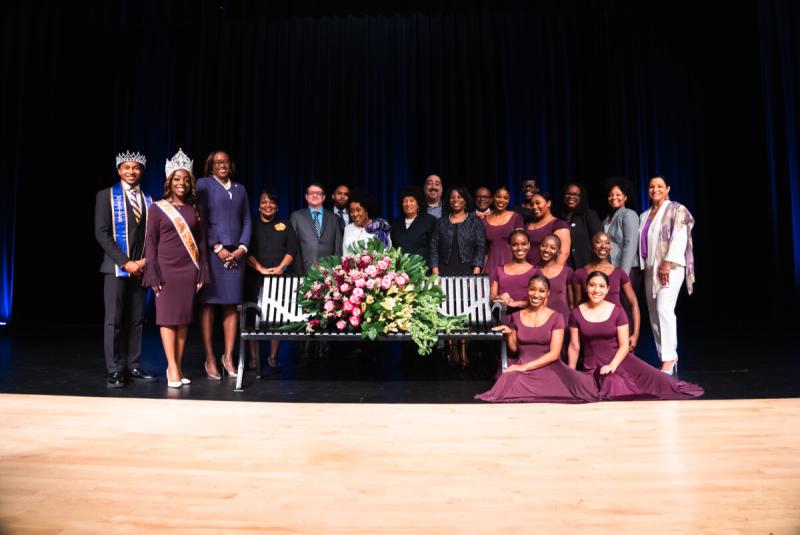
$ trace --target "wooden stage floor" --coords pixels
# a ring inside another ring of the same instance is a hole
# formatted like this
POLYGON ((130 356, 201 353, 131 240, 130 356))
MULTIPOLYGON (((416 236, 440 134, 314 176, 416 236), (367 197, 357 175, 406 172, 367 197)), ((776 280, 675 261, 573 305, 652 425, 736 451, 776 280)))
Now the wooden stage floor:
POLYGON ((60 396, 0 395, 0 533, 359 533, 652 533, 800 533, 800 399, 603 403, 583 406, 535 405, 385 405, 256 403, 157 399, 110 399, 60 396))

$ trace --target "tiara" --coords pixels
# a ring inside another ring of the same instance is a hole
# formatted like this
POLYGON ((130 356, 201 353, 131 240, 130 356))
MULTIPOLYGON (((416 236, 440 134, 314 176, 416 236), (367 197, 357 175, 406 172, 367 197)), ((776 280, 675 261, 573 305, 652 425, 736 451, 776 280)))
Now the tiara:
POLYGON ((175 154, 171 160, 166 160, 165 167, 165 174, 167 177, 176 170, 183 169, 191 173, 192 171, 193 162, 179 147, 179 151, 175 154))
POLYGON ((146 157, 138 152, 134 153, 128 151, 128 152, 118 154, 116 158, 116 166, 118 167, 124 162, 133 161, 138 163, 145 168, 146 164, 146 157))

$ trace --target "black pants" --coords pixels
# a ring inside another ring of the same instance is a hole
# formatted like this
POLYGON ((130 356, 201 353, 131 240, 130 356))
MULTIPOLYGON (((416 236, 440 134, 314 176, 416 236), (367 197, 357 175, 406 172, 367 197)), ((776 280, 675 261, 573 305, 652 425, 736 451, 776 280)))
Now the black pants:
POLYGON ((141 354, 141 346, 146 289, 141 286, 141 277, 118 278, 113 274, 104 274, 104 299, 105 309, 104 332, 104 349, 107 368, 109 373, 120 372, 138 367, 141 354))

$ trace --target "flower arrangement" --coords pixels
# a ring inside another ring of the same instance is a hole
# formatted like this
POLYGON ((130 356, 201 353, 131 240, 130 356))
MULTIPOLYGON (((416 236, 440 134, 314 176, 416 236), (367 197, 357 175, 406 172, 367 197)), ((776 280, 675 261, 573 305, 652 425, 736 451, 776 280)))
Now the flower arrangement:
POLYGON ((287 325, 287 329, 304 329, 309 332, 334 331, 360 331, 364 339, 375 340, 379 335, 391 333, 409 333, 422 355, 430 354, 440 331, 448 332, 464 327, 465 318, 444 316, 438 309, 445 296, 440 286, 436 284, 436 276, 426 276, 426 265, 422 257, 403 253, 401 249, 386 248, 378 239, 354 243, 350 249, 351 253, 341 257, 333 256, 322 258, 311 269, 298 289, 300 305, 310 316, 308 321, 287 325))

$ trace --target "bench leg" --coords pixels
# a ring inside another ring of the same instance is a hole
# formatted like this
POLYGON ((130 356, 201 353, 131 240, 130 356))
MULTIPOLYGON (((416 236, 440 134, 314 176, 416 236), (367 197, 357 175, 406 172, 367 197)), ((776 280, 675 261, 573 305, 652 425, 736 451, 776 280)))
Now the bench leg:
POLYGON ((503 372, 508 368, 507 355, 507 343, 505 337, 501 341, 501 368, 503 372))
POLYGON ((243 392, 243 381, 245 369, 246 353, 246 341, 244 338, 240 338, 239 358, 238 367, 238 372, 235 389, 233 389, 237 392, 243 392))

